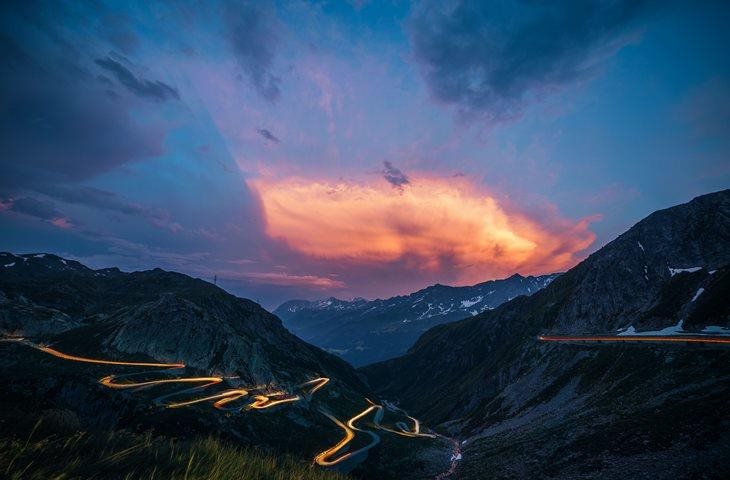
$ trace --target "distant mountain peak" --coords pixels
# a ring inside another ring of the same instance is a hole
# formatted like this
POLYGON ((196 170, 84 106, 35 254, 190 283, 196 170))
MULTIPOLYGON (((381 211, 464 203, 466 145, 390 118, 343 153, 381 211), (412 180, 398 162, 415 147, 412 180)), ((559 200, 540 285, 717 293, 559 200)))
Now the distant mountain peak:
MULTIPOLYGON (((428 329, 405 355, 361 369, 378 393, 400 400, 406 407, 434 423, 449 422, 449 428, 464 435, 511 430, 516 425, 539 430, 563 426, 567 413, 586 412, 585 405, 590 405, 590 422, 601 422, 594 409, 606 404, 605 415, 626 414, 626 424, 638 419, 637 428, 646 428, 646 418, 688 399, 694 409, 696 398, 685 393, 715 390, 716 398, 727 399, 727 352, 720 350, 712 362, 704 359, 706 352, 678 342, 654 347, 625 344, 545 345, 538 341, 539 335, 608 336, 627 334, 723 334, 730 331, 730 189, 695 198, 690 202, 652 213, 534 295, 509 302, 468 319, 428 329)), ((514 445, 524 445, 525 438, 550 438, 530 434, 514 445)), ((587 416, 577 423, 585 429, 587 416)))
POLYGON ((358 365, 402 354, 423 331, 437 324, 458 320, 495 308, 501 304, 521 295, 530 295, 549 284, 558 274, 528 277, 517 274, 505 279, 493 280, 475 285, 458 287, 438 283, 409 294, 370 301, 360 298, 349 301, 332 298, 312 301, 292 300, 284 303, 274 310, 288 328, 303 339, 330 351, 338 353, 351 362, 358 365))

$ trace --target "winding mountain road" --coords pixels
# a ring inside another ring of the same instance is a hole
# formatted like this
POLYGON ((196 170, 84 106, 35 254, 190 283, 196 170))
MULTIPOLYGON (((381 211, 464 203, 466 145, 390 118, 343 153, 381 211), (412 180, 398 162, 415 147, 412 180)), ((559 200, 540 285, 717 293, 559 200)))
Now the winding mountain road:
MULTIPOLYGON (((232 388, 212 394, 199 396, 194 396, 211 387, 222 384, 230 377, 216 376, 181 376, 169 378, 148 379, 149 375, 164 376, 184 374, 185 365, 181 363, 147 362, 134 362, 100 359, 67 354, 46 345, 33 343, 23 337, 0 338, 1 342, 16 342, 63 360, 91 364, 104 365, 154 368, 154 370, 117 375, 108 375, 99 379, 99 383, 107 388, 118 389, 143 390, 163 385, 196 385, 159 396, 152 400, 154 404, 166 408, 179 408, 204 403, 213 402, 213 407, 220 410, 239 411, 270 408, 278 405, 296 402, 302 399, 302 395, 295 395, 282 391, 264 392, 267 386, 258 386, 247 388, 232 388), (228 405, 250 396, 252 391, 256 391, 252 401, 243 406, 232 406, 228 405), (173 398, 186 398, 178 401, 167 401, 173 398), (133 381, 139 377, 146 378, 141 381, 133 381)), ((384 407, 365 398, 369 406, 344 422, 321 408, 321 413, 331 420, 345 432, 345 436, 338 442, 315 456, 314 463, 324 467, 334 466, 368 451, 380 443, 380 436, 373 430, 360 428, 355 424, 373 412, 373 429, 407 437, 437 438, 442 436, 434 434, 421 432, 420 422, 395 406, 389 404, 389 409, 401 413, 414 424, 410 430, 404 421, 395 422, 394 428, 381 424, 384 414, 384 407), (367 444, 355 450, 347 451, 358 432, 369 435, 370 440, 367 444)), ((318 377, 300 384, 296 388, 303 390, 303 395, 309 397, 327 384, 331 380, 326 377, 318 377)), ((455 467, 455 456, 452 455, 450 470, 436 478, 444 478, 452 473, 455 467)))

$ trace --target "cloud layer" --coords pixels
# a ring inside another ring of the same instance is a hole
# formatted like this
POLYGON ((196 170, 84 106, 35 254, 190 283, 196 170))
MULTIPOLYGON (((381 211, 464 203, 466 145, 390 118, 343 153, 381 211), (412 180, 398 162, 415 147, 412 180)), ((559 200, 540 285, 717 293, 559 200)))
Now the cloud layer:
POLYGON ((0 185, 17 187, 35 183, 84 180, 136 160, 162 154, 164 134, 158 126, 150 124, 143 126, 131 118, 129 105, 122 99, 114 97, 82 66, 70 59, 53 57, 54 53, 46 52, 59 66, 45 67, 53 62, 21 47, 29 39, 0 36, 0 52, 7 63, 0 82, 0 102, 3 106, 3 114, 0 120, 0 140, 2 160, 0 160, 0 185))
POLYGON ((125 269, 166 268, 220 281, 228 290, 273 306, 278 301, 331 295, 380 297, 417 290, 429 284, 475 282, 513 273, 539 273, 566 268, 581 258, 583 247, 601 245, 649 212, 728 185, 728 62, 720 45, 728 44, 727 5, 718 2, 594 1, 538 2, 531 0, 478 1, 370 2, 355 9, 346 2, 213 2, 202 9, 199 2, 59 2, 41 0, 0 2, 0 54, 4 60, 0 86, 0 249, 18 251, 54 251, 99 267, 115 265, 125 269), (465 128, 462 119, 479 126, 502 121, 500 128, 465 128), (596 212, 604 213, 605 221, 587 226, 596 212), (443 110, 459 111, 456 120, 443 110))
POLYGON ((137 77, 124 65, 120 62, 110 57, 107 57, 95 60, 96 64, 113 74, 122 85, 138 96, 156 99, 162 101, 173 99, 180 100, 179 92, 174 88, 161 81, 155 81, 137 77))
POLYGON ((241 68, 248 80, 262 97, 271 102, 278 100, 281 94, 280 87, 281 78, 272 71, 274 59, 279 41, 276 22, 273 13, 256 2, 239 2, 230 4, 224 11, 224 21, 227 25, 228 36, 235 55, 241 68))
POLYGON ((463 115, 481 114, 495 120, 513 118, 521 112, 525 101, 593 74, 603 58, 612 54, 628 41, 626 34, 633 21, 646 10, 648 0, 619 0, 604 2, 573 0, 558 2, 537 2, 521 0, 490 2, 475 0, 457 0, 448 2, 430 1, 419 3, 410 22, 410 33, 414 53, 433 98, 441 102, 455 105, 463 115))
POLYGON ((410 269, 434 272, 458 272, 459 283, 476 282, 517 271, 525 273, 542 273, 561 270, 572 266, 596 237, 588 230, 588 220, 570 222, 555 216, 538 221, 516 209, 502 204, 495 198, 481 192, 465 178, 459 180, 418 177, 400 191, 382 183, 358 184, 295 180, 272 182, 261 180, 253 184, 260 195, 267 224, 266 231, 271 237, 283 239, 295 250, 311 257, 365 264, 389 264, 408 258, 413 260, 410 269))
POLYGON ((384 161, 383 178, 394 187, 401 188, 409 183, 409 179, 401 170, 396 167, 389 161, 384 161))

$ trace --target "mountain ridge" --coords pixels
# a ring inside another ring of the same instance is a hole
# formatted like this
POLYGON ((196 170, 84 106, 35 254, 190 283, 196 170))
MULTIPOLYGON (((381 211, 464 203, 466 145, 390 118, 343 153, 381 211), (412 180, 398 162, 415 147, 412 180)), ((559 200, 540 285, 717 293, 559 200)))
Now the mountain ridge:
POLYGON ((521 295, 529 295, 543 288, 560 275, 556 273, 539 276, 523 276, 516 273, 505 279, 490 280, 471 286, 451 286, 436 284, 421 289, 413 293, 369 301, 361 298, 342 300, 332 297, 315 301, 293 300, 284 303, 272 312, 280 317, 287 328, 301 338, 338 355, 357 366, 393 357, 405 352, 422 332, 435 325, 462 319, 496 307, 504 302, 521 295))
POLYGON ((325 363, 338 372, 331 374, 343 380, 347 378, 356 386, 361 383, 343 361, 300 340, 289 333, 278 318, 265 310, 253 301, 235 296, 208 282, 175 272, 156 269, 127 273, 115 268, 93 270, 76 261, 64 259, 52 254, 30 254, 18 255, 5 252, 0 254, 0 328, 6 332, 45 336, 60 335, 59 340, 71 343, 69 331, 82 328, 88 338, 100 338, 94 347, 101 352, 116 352, 126 354, 142 354, 162 360, 184 361, 187 365, 205 370, 217 369, 230 373, 236 373, 253 382, 298 381, 290 376, 291 369, 281 367, 284 357, 298 358, 295 371, 311 370, 310 374, 326 373, 325 363), (36 319, 50 316, 49 327, 36 319), (260 360, 267 356, 271 358, 262 364, 260 360), (259 354, 262 348, 267 351, 266 355, 259 354))
POLYGON ((730 394, 730 351, 725 347, 700 347, 678 344, 577 344, 541 343, 537 337, 544 334, 618 335, 630 327, 639 332, 668 329, 698 333, 710 326, 730 331, 730 209, 730 190, 723 190, 652 214, 531 297, 519 297, 480 315, 429 329, 404 356, 359 369, 379 395, 398 402, 412 413, 466 441, 462 474, 467 478, 484 478, 480 465, 491 464, 493 477, 548 477, 592 478, 588 472, 598 469, 607 478, 617 478, 631 469, 629 460, 662 464, 653 470, 657 478, 695 477, 703 472, 687 461, 694 455, 708 459, 712 479, 728 472, 720 460, 730 448, 730 419, 721 406, 730 394), (703 451, 680 455, 679 451, 699 448, 703 451))

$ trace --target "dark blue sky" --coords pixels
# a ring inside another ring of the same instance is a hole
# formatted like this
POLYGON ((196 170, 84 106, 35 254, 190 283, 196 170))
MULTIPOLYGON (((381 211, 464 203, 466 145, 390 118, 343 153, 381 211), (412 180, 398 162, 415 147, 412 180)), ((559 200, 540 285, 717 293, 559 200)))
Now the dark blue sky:
POLYGON ((727 52, 730 9, 727 2, 587 1, 540 2, 517 0, 489 2, 151 2, 3 2, 0 23, 2 121, 0 171, 0 249, 21 253, 44 251, 75 258, 93 267, 117 266, 129 270, 162 267, 209 279, 217 274, 223 287, 271 306, 290 297, 385 296, 411 291, 432 283, 468 284, 517 272, 538 274, 568 268, 650 212, 730 185, 730 56, 727 52))

